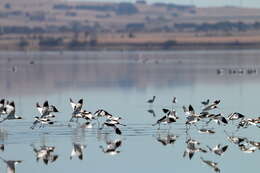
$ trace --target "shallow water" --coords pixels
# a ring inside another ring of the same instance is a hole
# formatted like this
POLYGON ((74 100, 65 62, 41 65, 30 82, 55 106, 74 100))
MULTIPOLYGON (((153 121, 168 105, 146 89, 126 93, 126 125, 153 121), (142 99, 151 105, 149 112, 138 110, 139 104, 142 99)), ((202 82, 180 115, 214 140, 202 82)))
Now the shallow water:
MULTIPOLYGON (((0 52, 0 92, 2 98, 15 101, 17 113, 22 116, 23 120, 6 121, 0 124, 0 143, 5 145, 4 151, 0 151, 0 157, 9 160, 23 160, 16 167, 16 172, 55 172, 61 170, 65 172, 79 171, 90 172, 142 172, 146 171, 153 172, 163 171, 180 172, 187 172, 196 170, 196 172, 215 172, 212 168, 203 163, 200 158, 217 162, 221 172, 234 172, 241 173, 251 170, 257 170, 258 166, 259 150, 252 153, 244 153, 234 144, 227 140, 227 135, 224 130, 230 135, 246 137, 250 140, 259 141, 259 128, 253 127, 236 131, 236 122, 230 123, 226 126, 219 126, 213 123, 209 126, 217 132, 212 135, 198 133, 196 127, 191 127, 187 134, 185 126, 185 116, 182 110, 182 106, 192 104, 198 113, 201 109, 200 101, 208 99, 213 100, 220 99, 221 103, 215 112, 220 112, 227 116, 232 112, 239 112, 251 117, 258 117, 259 95, 258 96, 260 81, 259 75, 260 61, 260 51, 252 50, 245 50, 241 51, 188 51, 166 52, 31 52, 0 52), (94 121, 93 128, 82 127, 84 120, 78 123, 69 123, 72 110, 69 103, 69 98, 76 100, 84 97, 84 109, 94 112, 98 109, 104 109, 113 114, 123 118, 122 123, 128 126, 120 127, 123 135, 116 135, 112 129, 106 128, 102 130, 98 130, 98 123, 94 121), (60 110, 56 115, 56 121, 54 125, 41 128, 30 129, 35 116, 40 116, 35 106, 36 102, 43 103, 46 99, 60 110), (191 160, 187 157, 182 158, 186 147, 185 141, 190 138, 198 140, 202 148, 212 147, 218 144, 229 145, 227 150, 221 157, 210 152, 204 153, 196 153, 191 160), (180 119, 169 127, 162 125, 159 131, 157 126, 151 126, 163 115, 162 108, 172 108, 176 109, 180 119), (38 148, 43 145, 56 147, 53 153, 59 157, 53 162, 46 165, 41 159, 37 162, 33 147, 38 148), (103 153, 100 146, 106 147, 107 139, 122 139, 122 145, 117 149, 118 154, 113 156, 103 153), (79 143, 84 145, 83 160, 74 157, 70 159, 73 143, 79 143), (174 135, 178 136, 174 144, 164 146, 157 140, 168 135, 174 135), (146 103, 153 95, 157 96, 153 105, 146 103), (177 104, 171 105, 172 96, 176 96, 178 100, 177 104), (155 114, 148 113, 149 109, 153 110, 155 114)), ((0 161, 0 172, 6 172, 6 166, 0 161)))

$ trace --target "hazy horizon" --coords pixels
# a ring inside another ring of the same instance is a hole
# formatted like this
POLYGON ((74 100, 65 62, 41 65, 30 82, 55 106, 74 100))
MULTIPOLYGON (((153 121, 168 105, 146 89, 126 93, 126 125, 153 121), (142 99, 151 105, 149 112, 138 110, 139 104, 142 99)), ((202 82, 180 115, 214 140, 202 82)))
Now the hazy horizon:
MULTIPOLYGON (((248 1, 242 0, 219 0, 215 1, 209 0, 167 0, 163 1, 155 0, 146 0, 146 2, 151 3, 159 2, 172 3, 190 5, 195 5, 199 7, 203 7, 220 6, 229 6, 248 7, 253 7, 260 8, 260 1, 258 0, 252 0, 248 1)), ((68 1, 86 1, 111 2, 134 2, 137 0, 65 0, 68 1)))

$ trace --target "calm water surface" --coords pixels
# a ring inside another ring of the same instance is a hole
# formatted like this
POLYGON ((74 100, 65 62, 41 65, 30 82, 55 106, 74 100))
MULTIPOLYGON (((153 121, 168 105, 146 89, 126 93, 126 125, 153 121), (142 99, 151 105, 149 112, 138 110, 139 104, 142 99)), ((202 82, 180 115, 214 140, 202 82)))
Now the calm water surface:
MULTIPOLYGON (((218 126, 213 123, 209 126, 217 132, 213 135, 198 133, 196 128, 192 127, 187 133, 184 125, 185 119, 182 106, 191 104, 199 112, 201 108, 200 101, 208 99, 215 100, 220 98, 221 104, 216 112, 220 112, 227 116, 232 112, 239 112, 251 117, 259 117, 259 92, 260 80, 259 76, 260 64, 260 51, 249 50, 241 51, 189 51, 167 52, 32 52, 0 52, 0 94, 2 98, 15 101, 18 114, 25 118, 22 120, 6 121, 0 124, 0 143, 5 145, 4 151, 0 151, 0 156, 7 160, 23 160, 16 167, 17 173, 34 172, 42 173, 63 171, 63 173, 78 172, 149 172, 188 172, 196 170, 196 172, 215 172, 212 168, 203 163, 200 158, 217 162, 221 172, 232 172, 241 173, 258 170, 259 160, 259 150, 252 153, 244 153, 234 144, 227 140, 227 135, 246 137, 250 140, 259 141, 259 128, 253 127, 236 131, 236 123, 230 123, 226 126, 218 126), (121 127, 122 135, 115 135, 112 129, 106 128, 100 131, 97 122, 93 122, 93 128, 84 127, 84 120, 78 123, 69 123, 72 111, 69 102, 69 98, 76 100, 84 98, 84 108, 94 113, 97 109, 104 109, 111 113, 123 118, 122 123, 128 126, 121 127), (56 121, 54 125, 41 128, 30 129, 35 116, 40 116, 35 106, 36 102, 42 103, 48 99, 50 104, 56 105, 60 112, 56 114, 56 121), (191 160, 187 157, 182 157, 186 147, 185 141, 190 138, 200 141, 200 147, 206 149, 208 145, 212 147, 218 144, 229 145, 227 150, 221 157, 210 152, 204 153, 196 153, 191 160), (163 125, 159 131, 153 124, 163 115, 162 108, 172 108, 171 100, 174 95, 179 100, 174 106, 180 119, 169 128, 163 125), (53 154, 58 156, 57 160, 46 165, 41 159, 37 163, 34 149, 44 145, 56 147, 53 154), (122 145, 117 150, 117 155, 110 156, 102 151, 101 146, 106 147, 106 142, 115 139, 122 140, 122 145), (75 157, 69 159, 74 143, 78 143, 86 146, 83 150, 83 161, 75 157), (177 139, 173 144, 164 145, 158 140, 169 135, 176 135, 177 139), (153 105, 146 103, 153 95, 157 96, 153 105), (149 108, 154 114, 148 112, 149 108)), ((0 172, 6 172, 6 165, 0 161, 0 172)))

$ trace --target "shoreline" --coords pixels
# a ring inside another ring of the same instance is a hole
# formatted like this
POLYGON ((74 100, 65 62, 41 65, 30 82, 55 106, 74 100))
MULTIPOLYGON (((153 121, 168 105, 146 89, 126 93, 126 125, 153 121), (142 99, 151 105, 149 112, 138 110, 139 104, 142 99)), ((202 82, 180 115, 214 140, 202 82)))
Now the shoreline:
POLYGON ((181 50, 229 50, 252 49, 260 49, 260 43, 258 42, 244 43, 236 43, 232 42, 230 43, 176 43, 168 45, 164 43, 104 43, 96 44, 94 47, 93 45, 81 46, 73 48, 69 48, 65 45, 59 46, 50 46, 36 47, 32 47, 18 48, 20 47, 14 45, 0 46, 0 51, 99 51, 103 50, 110 51, 142 51, 163 50, 168 51, 181 50))

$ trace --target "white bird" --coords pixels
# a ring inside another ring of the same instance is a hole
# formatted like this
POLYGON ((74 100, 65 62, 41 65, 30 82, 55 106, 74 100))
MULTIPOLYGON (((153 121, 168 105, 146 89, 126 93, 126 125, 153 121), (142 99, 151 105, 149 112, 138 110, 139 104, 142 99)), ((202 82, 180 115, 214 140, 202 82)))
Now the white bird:
POLYGON ((70 98, 70 103, 73 110, 73 113, 71 114, 76 114, 80 113, 80 112, 82 109, 83 103, 83 99, 81 99, 77 102, 79 103, 72 102, 74 101, 70 98))
POLYGON ((5 164, 6 162, 7 168, 7 173, 15 173, 15 165, 16 165, 22 162, 21 160, 6 160, 1 157, 0 158, 5 164))
POLYGON ((234 120, 243 119, 246 117, 242 114, 237 112, 234 112, 230 114, 227 118, 229 120, 234 120))
POLYGON ((218 145, 217 145, 213 148, 212 148, 208 146, 207 146, 210 151, 220 156, 223 155, 224 151, 225 153, 228 147, 228 145, 226 145, 222 147, 221 146, 219 143, 218 145))
POLYGON ((13 100, 12 102, 8 103, 5 107, 6 117, 3 118, 0 122, 0 123, 6 120, 13 120, 22 119, 22 117, 20 116, 15 115, 16 111, 15 108, 15 104, 13 100))
POLYGON ((162 109, 165 114, 165 115, 156 121, 157 122, 151 125, 154 126, 158 124, 159 126, 158 130, 159 128, 160 130, 160 125, 161 123, 165 124, 169 124, 177 121, 178 117, 177 118, 176 112, 175 110, 171 110, 173 111, 166 109, 162 109))
POLYGON ((70 104, 73 110, 71 119, 70 120, 71 123, 75 117, 76 118, 78 122, 78 118, 83 118, 83 114, 81 114, 85 112, 85 110, 82 110, 83 104, 83 99, 81 99, 77 102, 79 103, 72 102, 74 101, 70 98, 70 104))
POLYGON ((41 118, 45 117, 48 118, 52 118, 56 117, 52 114, 50 113, 55 112, 59 112, 57 108, 53 105, 49 105, 48 101, 45 101, 43 104, 43 106, 40 106, 40 105, 37 101, 36 105, 37 109, 39 112, 41 116, 41 118))

